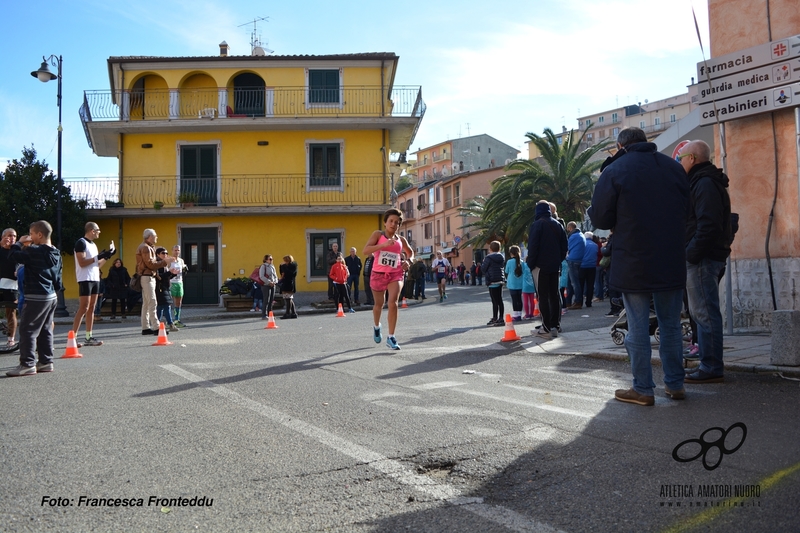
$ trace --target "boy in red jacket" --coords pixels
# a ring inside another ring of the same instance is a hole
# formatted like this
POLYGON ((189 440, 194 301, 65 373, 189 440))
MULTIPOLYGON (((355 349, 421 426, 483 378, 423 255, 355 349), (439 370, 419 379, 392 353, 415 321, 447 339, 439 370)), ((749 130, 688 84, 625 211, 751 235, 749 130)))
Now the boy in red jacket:
POLYGON ((346 265, 342 253, 337 254, 336 261, 332 266, 329 276, 333 282, 335 301, 338 311, 338 304, 346 305, 349 313, 356 313, 351 305, 351 301, 348 292, 347 281, 349 277, 349 271, 346 265))

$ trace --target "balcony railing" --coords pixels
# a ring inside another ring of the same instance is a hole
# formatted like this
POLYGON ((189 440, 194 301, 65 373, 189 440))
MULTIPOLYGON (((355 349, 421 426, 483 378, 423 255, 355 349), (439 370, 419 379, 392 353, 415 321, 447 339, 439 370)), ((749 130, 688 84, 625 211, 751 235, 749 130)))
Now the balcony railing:
POLYGON ((385 90, 378 86, 362 86, 333 89, 310 89, 306 87, 283 87, 235 89, 231 91, 225 88, 153 89, 123 91, 95 90, 84 91, 84 103, 80 111, 83 122, 102 121, 117 121, 234 118, 277 117, 385 117, 423 117, 426 107, 421 97, 421 86, 394 86, 389 99, 384 98, 385 90))
POLYGON ((388 197, 386 180, 381 175, 349 174, 339 177, 316 177, 303 174, 284 174, 280 175, 223 175, 219 177, 205 178, 180 179, 175 176, 151 176, 115 178, 66 179, 65 185, 70 186, 72 198, 87 200, 89 209, 100 209, 108 207, 140 208, 153 208, 157 202, 166 207, 179 207, 188 202, 203 207, 351 206, 362 205, 385 205, 388 197))

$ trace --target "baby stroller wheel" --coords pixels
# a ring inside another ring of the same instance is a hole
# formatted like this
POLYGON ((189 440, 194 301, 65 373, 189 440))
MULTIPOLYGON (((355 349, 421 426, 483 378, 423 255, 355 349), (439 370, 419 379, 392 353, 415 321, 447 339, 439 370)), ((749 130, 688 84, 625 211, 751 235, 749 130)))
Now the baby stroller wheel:
POLYGON ((623 332, 619 330, 615 330, 612 334, 612 338, 613 342, 617 345, 622 345, 624 344, 625 336, 623 332))
POLYGON ((687 342, 691 341, 693 331, 689 322, 683 322, 681 325, 682 334, 683 340, 687 342))
POLYGON ((653 335, 657 343, 660 343, 660 330, 657 326, 653 334, 653 335))

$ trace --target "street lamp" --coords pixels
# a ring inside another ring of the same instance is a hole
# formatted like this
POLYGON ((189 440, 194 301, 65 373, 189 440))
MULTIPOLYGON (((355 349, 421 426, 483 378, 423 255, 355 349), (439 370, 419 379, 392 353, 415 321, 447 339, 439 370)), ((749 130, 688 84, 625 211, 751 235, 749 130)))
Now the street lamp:
MULTIPOLYGON (((60 254, 62 242, 61 240, 62 234, 62 190, 63 184, 61 164, 62 160, 62 67, 63 60, 61 56, 52 55, 46 59, 44 56, 40 68, 36 71, 31 72, 31 75, 44 83, 54 80, 58 80, 57 89, 58 122, 57 151, 57 189, 56 196, 57 200, 56 227, 56 239, 57 247, 60 254), (48 67, 48 63, 53 66, 57 67, 57 75, 52 73, 48 67)), ((60 317, 69 316, 65 303, 62 289, 58 294, 58 303, 55 311, 55 315, 60 317)))

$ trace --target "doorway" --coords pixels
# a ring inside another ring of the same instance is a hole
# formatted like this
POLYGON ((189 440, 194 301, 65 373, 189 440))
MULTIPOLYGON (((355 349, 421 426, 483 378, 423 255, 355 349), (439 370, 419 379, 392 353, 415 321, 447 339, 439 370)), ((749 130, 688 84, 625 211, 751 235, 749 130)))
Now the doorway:
POLYGON ((181 243, 182 255, 188 269, 184 276, 184 304, 217 304, 219 300, 218 228, 214 227, 207 228, 183 228, 181 232, 181 243))

